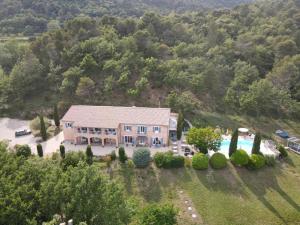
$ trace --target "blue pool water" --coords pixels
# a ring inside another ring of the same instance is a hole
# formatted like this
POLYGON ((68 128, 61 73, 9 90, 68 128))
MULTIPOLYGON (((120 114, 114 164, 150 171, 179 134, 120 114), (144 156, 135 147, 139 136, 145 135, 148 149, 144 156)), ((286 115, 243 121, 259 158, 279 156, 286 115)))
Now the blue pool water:
MULTIPOLYGON (((247 152, 251 152, 252 148, 253 142, 252 140, 247 140, 241 139, 241 140, 239 139, 238 141, 237 148, 240 149, 246 150, 247 152)), ((228 152, 230 144, 230 140, 223 140, 221 143, 220 150, 223 152, 228 152)))

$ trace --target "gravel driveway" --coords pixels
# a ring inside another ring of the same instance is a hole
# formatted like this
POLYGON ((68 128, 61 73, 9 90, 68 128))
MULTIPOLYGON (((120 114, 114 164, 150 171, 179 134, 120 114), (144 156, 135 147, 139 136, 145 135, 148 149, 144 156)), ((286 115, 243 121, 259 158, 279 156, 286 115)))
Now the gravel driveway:
MULTIPOLYGON (((29 129, 30 120, 22 120, 6 118, 0 118, 0 140, 8 140, 9 142, 9 146, 12 147, 17 144, 26 144, 30 146, 32 150, 33 153, 36 153, 37 138, 35 138, 32 134, 19 137, 15 137, 15 130, 29 129)), ((57 135, 44 142, 41 143, 43 147, 44 153, 44 154, 48 154, 56 151, 63 140, 63 134, 62 132, 57 135)))

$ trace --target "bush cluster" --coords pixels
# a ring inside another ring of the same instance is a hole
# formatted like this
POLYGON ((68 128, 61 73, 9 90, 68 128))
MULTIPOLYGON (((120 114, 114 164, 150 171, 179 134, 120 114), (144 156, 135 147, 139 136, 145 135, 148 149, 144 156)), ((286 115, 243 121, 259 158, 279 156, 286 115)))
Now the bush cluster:
POLYGON ((257 154, 252 154, 249 159, 247 167, 250 169, 254 170, 255 169, 259 169, 265 166, 265 159, 263 155, 257 154))
POLYGON ((266 165, 271 167, 275 166, 276 162, 276 160, 274 156, 272 155, 266 155, 265 158, 266 165))
POLYGON ((179 168, 184 166, 185 162, 184 157, 182 156, 173 155, 173 153, 172 152, 168 152, 164 153, 160 152, 154 155, 154 161, 157 167, 162 168, 179 168))
POLYGON ((211 157, 209 161, 211 166, 213 167, 211 168, 218 169, 225 168, 227 165, 227 160, 224 154, 220 153, 216 152, 218 153, 214 153, 211 157))
POLYGON ((230 158, 231 161, 234 165, 239 166, 244 166, 248 164, 249 158, 249 157, 246 151, 241 149, 233 153, 231 157, 230 158))
POLYGON ((209 160, 208 156, 202 153, 198 153, 194 155, 192 159, 192 167, 195 169, 199 170, 206 169, 208 168, 209 160))
POLYGON ((286 157, 288 156, 288 152, 287 151, 283 145, 279 145, 277 148, 280 153, 280 156, 285 158, 286 157))
POLYGON ((149 149, 145 149, 147 148, 143 149, 139 149, 135 151, 134 151, 132 160, 137 168, 143 168, 148 166, 151 160, 151 157, 149 149))

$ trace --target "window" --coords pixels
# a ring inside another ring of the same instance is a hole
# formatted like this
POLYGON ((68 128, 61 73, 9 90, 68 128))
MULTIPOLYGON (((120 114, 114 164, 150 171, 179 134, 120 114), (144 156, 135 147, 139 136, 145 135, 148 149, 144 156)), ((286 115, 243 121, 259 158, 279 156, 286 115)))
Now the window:
POLYGON ((162 144, 163 140, 164 139, 160 139, 157 137, 152 139, 152 144, 156 146, 160 146, 162 144))
POLYGON ((66 124, 65 122, 65 127, 68 128, 72 128, 72 123, 67 122, 66 124))
POLYGON ((132 130, 132 127, 127 125, 124 126, 124 131, 129 132, 132 130))
POLYGON ((153 132, 156 133, 160 133, 161 130, 159 126, 154 126, 153 128, 153 132))
POLYGON ((124 136, 124 142, 127 143, 133 143, 133 139, 132 136, 124 136))
POLYGON ((145 134, 147 131, 147 127, 143 126, 138 126, 138 133, 141 134, 145 134))

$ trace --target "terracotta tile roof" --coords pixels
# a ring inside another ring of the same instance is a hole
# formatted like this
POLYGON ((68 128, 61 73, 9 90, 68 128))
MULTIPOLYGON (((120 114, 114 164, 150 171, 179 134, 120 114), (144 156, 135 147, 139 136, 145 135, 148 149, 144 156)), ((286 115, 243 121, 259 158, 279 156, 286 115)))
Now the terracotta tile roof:
POLYGON ((72 105, 62 119, 64 121, 74 122, 74 126, 87 127, 113 128, 117 128, 120 123, 125 124, 130 124, 153 125, 163 125, 168 126, 171 112, 170 108, 157 108, 135 107, 126 107, 104 106, 72 105))

